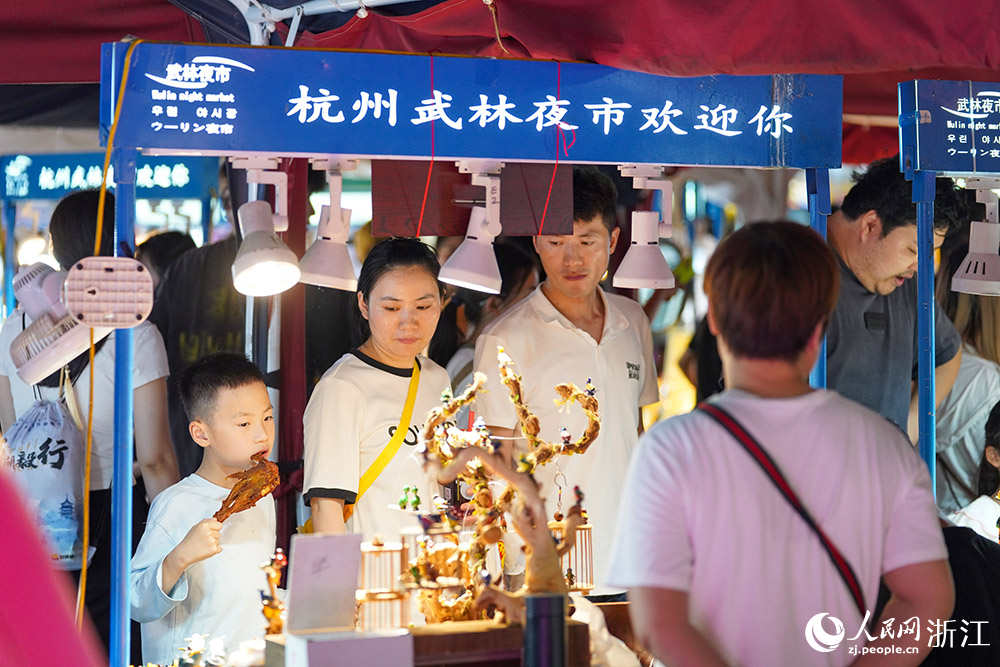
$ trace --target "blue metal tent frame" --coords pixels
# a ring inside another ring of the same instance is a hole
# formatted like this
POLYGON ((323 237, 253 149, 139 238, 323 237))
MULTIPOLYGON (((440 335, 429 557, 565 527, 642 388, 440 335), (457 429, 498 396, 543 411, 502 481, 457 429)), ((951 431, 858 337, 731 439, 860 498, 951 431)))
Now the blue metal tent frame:
POLYGON ((912 199, 917 209, 918 263, 918 367, 919 451, 930 472, 932 488, 936 488, 935 323, 934 296, 933 233, 935 184, 938 176, 955 177, 1000 176, 1000 82, 915 80, 898 84, 899 118, 900 168, 912 183, 912 199))
MULTIPOLYGON (((128 44, 106 44, 102 52, 101 133, 106 142, 120 92, 123 98, 112 155, 119 182, 116 216, 117 241, 132 242, 135 156, 142 153, 290 157, 366 157, 453 160, 457 159, 628 164, 806 168, 812 226, 823 234, 830 207, 829 169, 840 166, 842 102, 842 79, 838 76, 790 75, 738 77, 669 78, 586 64, 538 61, 177 44, 137 44, 130 58, 128 81, 121 85, 128 44)), ((127 585, 131 550, 131 497, 127 492, 132 452, 131 330, 116 331, 115 450, 112 545, 112 665, 127 665, 129 601, 127 585)), ((825 386, 825 359, 811 377, 816 386, 825 386)))

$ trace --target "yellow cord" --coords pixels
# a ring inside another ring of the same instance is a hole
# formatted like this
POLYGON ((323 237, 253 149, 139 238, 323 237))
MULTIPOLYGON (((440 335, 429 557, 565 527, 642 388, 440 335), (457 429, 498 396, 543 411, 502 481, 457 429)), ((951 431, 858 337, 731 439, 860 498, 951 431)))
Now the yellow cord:
MULTIPOLYGON (((89 337, 89 390, 87 431, 84 470, 82 549, 83 558, 79 583, 76 611, 76 620, 78 627, 82 627, 84 615, 86 585, 88 565, 90 505, 91 464, 93 437, 94 387, 94 359, 95 355, 94 330, 90 328, 89 337)), ((119 119, 133 51, 143 40, 135 40, 130 45, 125 55, 120 86, 112 124, 108 136, 99 195, 94 252, 95 256, 99 255, 101 249, 107 178, 113 143, 119 119)))

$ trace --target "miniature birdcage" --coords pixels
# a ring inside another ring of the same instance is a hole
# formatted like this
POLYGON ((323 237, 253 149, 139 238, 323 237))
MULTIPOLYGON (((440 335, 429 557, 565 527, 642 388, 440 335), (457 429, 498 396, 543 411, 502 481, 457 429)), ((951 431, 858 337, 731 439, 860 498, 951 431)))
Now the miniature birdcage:
MULTIPOLYGON (((561 569, 570 592, 577 591, 587 594, 594 588, 594 573, 592 527, 589 521, 577 527, 575 534, 575 541, 573 547, 561 557, 561 569)), ((558 539, 562 540, 565 521, 550 521, 548 527, 558 539)))
POLYGON ((400 577, 405 572, 408 562, 406 545, 400 542, 384 543, 376 537, 374 541, 361 543, 361 562, 359 572, 359 584, 356 596, 358 605, 357 622, 358 629, 364 631, 382 630, 405 627, 409 624, 408 601, 409 593, 400 585, 400 577))

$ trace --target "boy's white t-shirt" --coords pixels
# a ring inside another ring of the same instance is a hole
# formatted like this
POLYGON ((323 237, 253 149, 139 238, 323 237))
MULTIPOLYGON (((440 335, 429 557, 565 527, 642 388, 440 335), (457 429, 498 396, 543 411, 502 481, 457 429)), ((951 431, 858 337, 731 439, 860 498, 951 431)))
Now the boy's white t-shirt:
POLYGON ((130 581, 132 619, 141 623, 143 661, 169 665, 194 633, 224 638, 227 651, 235 650, 242 641, 264 637, 267 624, 261 612, 260 590, 267 587, 266 577, 260 566, 271 559, 275 546, 276 523, 273 497, 269 495, 247 510, 232 515, 224 522, 220 535, 221 552, 188 568, 171 591, 162 591, 162 563, 167 554, 182 541, 193 525, 214 515, 230 491, 193 473, 157 495, 151 505, 144 534, 132 559, 130 581))
MULTIPOLYGON (((111 486, 114 455, 114 392, 115 336, 113 331, 95 356, 94 369, 94 395, 92 469, 91 488, 95 490, 107 489, 111 486)), ((10 354, 10 346, 15 337, 23 331, 21 310, 17 310, 4 321, 0 333, 0 374, 9 379, 16 417, 23 415, 36 401, 36 390, 42 399, 58 400, 59 388, 27 385, 20 378, 10 354)), ((132 377, 134 390, 168 375, 169 371, 165 347, 161 335, 155 326, 146 320, 134 328, 132 377)), ((90 393, 89 370, 85 368, 74 385, 82 418, 86 421, 90 393)), ((24 315, 24 326, 32 321, 24 315)))
MULTIPOLYGON (((323 376, 313 392, 304 414, 304 501, 308 504, 312 497, 340 498, 350 505, 356 501, 360 478, 389 442, 399 425, 413 369, 400 369, 384 365, 356 350, 341 357, 323 376)), ((431 498, 441 492, 432 477, 422 470, 422 457, 416 451, 422 426, 429 411, 441 405, 441 393, 451 385, 446 371, 431 360, 421 356, 419 384, 408 432, 398 452, 359 501, 347 525, 349 532, 362 534, 367 541, 377 534, 391 541, 397 540, 401 529, 417 527, 414 517, 395 508, 406 486, 418 486, 422 510, 432 509, 431 498)))
MULTIPOLYGON (((652 587, 688 592, 690 621, 732 665, 846 665, 855 659, 847 651, 863 619, 823 546, 742 446, 709 416, 696 412, 667 419, 653 427, 641 440, 625 483, 609 583, 627 588, 652 587), (806 644, 805 629, 812 616, 827 613, 843 621, 846 637, 836 650, 822 654, 806 644)), ((880 574, 908 565, 948 559, 926 468, 904 434, 884 417, 829 390, 786 399, 763 399, 738 390, 728 390, 711 401, 731 413, 763 445, 813 518, 851 565, 860 583, 869 611, 876 605, 880 574)))

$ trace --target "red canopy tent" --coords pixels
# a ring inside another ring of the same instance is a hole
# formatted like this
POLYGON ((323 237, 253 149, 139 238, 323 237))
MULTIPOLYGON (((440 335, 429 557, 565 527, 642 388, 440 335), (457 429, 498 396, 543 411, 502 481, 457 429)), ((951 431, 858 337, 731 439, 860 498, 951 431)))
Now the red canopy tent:
MULTIPOLYGON (((724 74, 833 73, 844 74, 845 162, 863 162, 895 150, 896 131, 882 125, 896 116, 896 82, 916 78, 990 80, 1000 74, 1000 38, 993 27, 1000 21, 1000 4, 990 0, 972 0, 957 7, 920 0, 881 3, 858 0, 785 2, 770 0, 739 4, 717 0, 696 4, 683 0, 583 3, 566 0, 494 0, 495 13, 481 0, 448 0, 412 15, 390 17, 372 9, 364 19, 352 17, 339 27, 317 34, 305 31, 296 41, 297 46, 590 61, 616 67, 672 76, 724 74)), ((203 41, 206 34, 192 14, 215 24, 230 20, 229 33, 246 33, 241 21, 218 12, 221 2, 201 0, 87 0, 37 0, 0 10, 6 37, 0 44, 0 83, 92 82, 99 80, 97 44, 130 35, 160 41, 203 41)), ((281 7, 296 4, 288 0, 272 0, 270 4, 281 7)))

